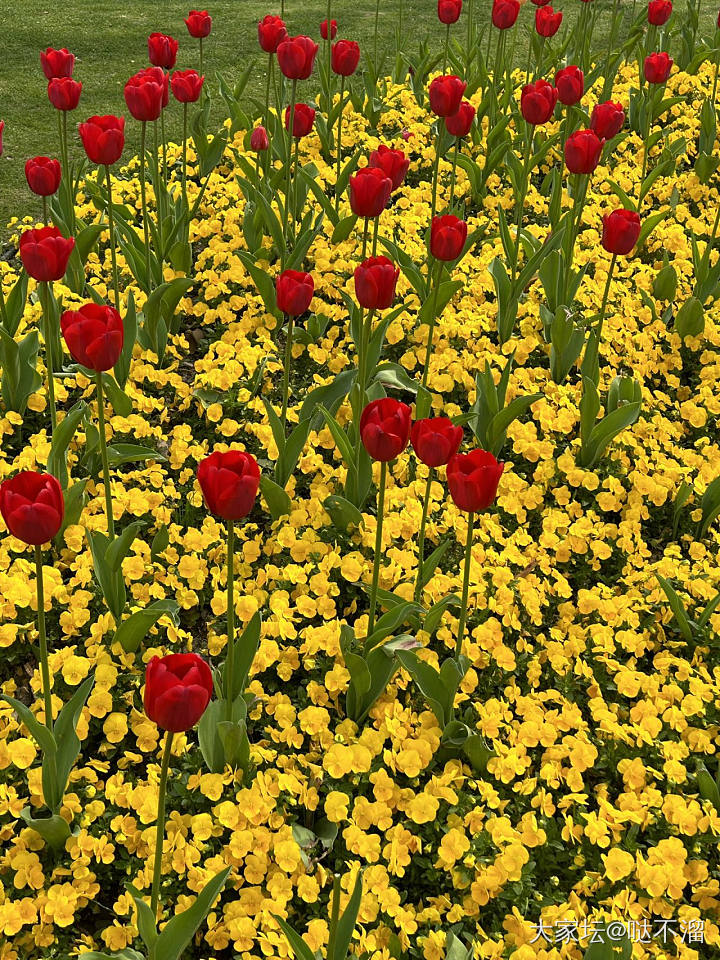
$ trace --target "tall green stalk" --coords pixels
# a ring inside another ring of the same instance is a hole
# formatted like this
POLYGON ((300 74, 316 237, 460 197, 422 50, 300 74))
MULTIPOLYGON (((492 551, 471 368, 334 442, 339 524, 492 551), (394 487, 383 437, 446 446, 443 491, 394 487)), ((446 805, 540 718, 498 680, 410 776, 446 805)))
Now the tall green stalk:
POLYGON ((158 812, 156 830, 156 842, 152 882, 151 909, 153 917, 157 919, 157 914, 159 903, 160 884, 162 872, 162 857, 165 826, 165 808, 167 783, 174 733, 166 730, 166 736, 159 785, 158 812))
POLYGON ((45 362, 47 370, 48 384, 48 404, 50 408, 51 429, 53 436, 57 427, 57 414, 54 385, 55 353, 55 347, 57 339, 53 314, 51 316, 50 297, 50 290, 48 282, 40 281, 37 286, 42 308, 45 348, 45 362))
POLYGON ((455 655, 457 659, 461 654, 467 618, 467 612, 469 588, 469 583, 474 521, 475 512, 468 512, 468 523, 465 550, 464 567, 462 591, 460 615, 458 625, 458 631, 455 655))
POLYGON ((109 165, 105 165, 108 197, 108 213, 109 235, 111 254, 115 307, 117 311, 120 312, 120 301, 119 278, 117 262, 115 235, 111 174, 109 165))
POLYGON ((235 654, 234 652, 235 642, 234 578, 235 529, 233 520, 227 520, 227 636, 225 678, 226 717, 228 721, 232 720, 235 654))
POLYGON ((40 650, 40 662, 45 710, 45 725, 49 731, 53 731, 53 724, 51 682, 48 661, 48 655, 46 635, 45 610, 45 601, 43 575, 42 550, 41 546, 35 545, 35 552, 36 579, 37 589, 38 630, 40 650))
POLYGON ((143 220, 143 227, 146 262, 146 279, 148 294, 152 288, 152 278, 150 260, 149 225, 148 220, 146 177, 146 130, 147 122, 142 120, 141 127, 141 201, 143 220))
POLYGON ((428 515, 431 490, 433 479, 433 467, 429 467, 423 503, 422 515, 418 541, 418 565, 416 581, 414 592, 414 599, 416 603, 419 602, 422 589, 422 571, 424 560, 424 548, 426 524, 428 515))
POLYGON ((110 482, 109 464, 105 431, 104 400, 102 380, 102 374, 99 370, 96 374, 96 388, 98 408, 98 424, 100 451, 102 464, 108 537, 113 540, 115 535, 110 482))
POLYGON ((370 637, 374 629, 380 564, 382 549, 382 535, 387 468, 387 462, 381 462, 380 481, 378 496, 376 533, 375 544, 375 551, 370 599, 370 608, 368 620, 367 637, 370 637))

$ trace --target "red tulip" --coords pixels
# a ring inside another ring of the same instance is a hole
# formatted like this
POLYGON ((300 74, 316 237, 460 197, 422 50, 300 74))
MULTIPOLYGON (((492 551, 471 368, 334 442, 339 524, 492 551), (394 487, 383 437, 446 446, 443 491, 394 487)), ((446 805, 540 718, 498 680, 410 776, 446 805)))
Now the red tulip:
POLYGON ((60 318, 61 330, 70 353, 74 360, 89 369, 98 372, 109 370, 116 364, 122 350, 124 338, 124 330, 122 318, 116 309, 89 301, 77 311, 65 311, 60 318))
POLYGON ((462 9, 462 0, 438 0, 437 11, 440 22, 446 25, 451 25, 457 22, 460 16, 462 9))
POLYGON ((552 6, 539 6, 535 13, 535 24, 537 33, 544 38, 548 38, 554 36, 557 32, 561 24, 563 17, 562 11, 555 12, 552 6))
POLYGON ((27 230, 20 236, 19 253, 26 272, 34 279, 41 282, 50 282, 59 280, 64 276, 69 258, 75 245, 74 238, 64 238, 57 227, 47 227, 27 230))
POLYGON ((641 221, 637 212, 621 208, 613 211, 603 217, 602 245, 605 250, 615 255, 625 255, 629 254, 637 242, 641 229, 641 221))
POLYGON ((129 79, 125 85, 124 90, 125 101, 130 112, 135 119, 142 122, 151 122, 157 120, 162 112, 166 80, 159 68, 153 68, 148 71, 141 71, 129 79))
POLYGON ((495 27, 502 30, 507 29, 513 26, 517 20, 519 12, 520 6, 519 0, 494 0, 492 11, 492 22, 495 27))
POLYGON ((206 10, 199 11, 197 10, 191 10, 188 16, 184 21, 191 36, 195 38, 200 39, 207 37, 211 33, 212 19, 206 10))
POLYGON ((653 84, 662 84, 666 82, 671 71, 673 61, 666 52, 652 53, 644 59, 644 75, 647 82, 653 84))
POLYGON ((61 177, 61 168, 58 160, 43 156, 39 156, 27 160, 25 167, 26 180, 31 191, 37 195, 45 197, 53 195, 59 188, 61 177))
POLYGON ((210 666, 196 653, 177 653, 161 657, 153 656, 147 665, 145 681, 144 704, 147 717, 162 729, 172 732, 185 732, 191 729, 199 722, 212 696, 213 684, 210 666))
POLYGON ((578 67, 574 65, 570 65, 556 72, 555 84, 558 94, 558 100, 565 105, 574 105, 580 101, 584 92, 584 75, 582 70, 578 67))
POLYGON ((467 136, 471 129, 476 113, 475 107, 468 100, 463 100, 457 112, 453 115, 449 117, 445 117, 445 125, 448 132, 453 136, 460 138, 467 136))
POLYGON ((216 451, 201 461, 198 467, 197 476, 207 507, 212 513, 226 520, 235 521, 247 516, 252 510, 259 489, 260 477, 260 470, 256 460, 251 454, 235 450, 224 452, 216 451))
POLYGON ((150 35, 148 39, 148 52, 150 63, 154 66, 169 70, 175 66, 179 45, 177 40, 170 36, 155 32, 150 35))
POLYGON ((447 469, 447 480, 451 496, 456 506, 463 511, 474 512, 487 509, 495 499, 504 464, 497 461, 491 453, 481 449, 475 449, 466 454, 457 454, 450 459, 447 469))
POLYGON ((315 58, 319 48, 317 44, 308 37, 303 35, 294 37, 288 37, 281 42, 277 48, 277 56, 280 69, 285 77, 296 80, 309 78, 313 70, 315 58))
POLYGON ((539 125, 547 123, 553 114, 558 97, 557 89, 544 79, 539 79, 533 83, 524 86, 521 95, 521 111, 526 122, 532 125, 539 125))
POLYGON ((602 139, 607 141, 613 139, 619 132, 625 122, 625 114, 621 104, 610 101, 594 106, 591 117, 590 128, 602 139))
POLYGON ((286 27, 284 22, 280 17, 272 15, 267 15, 258 24, 258 38, 261 49, 267 53, 276 53, 280 43, 284 41, 288 36, 286 27))
POLYGON ((410 434, 411 410, 409 406, 393 398, 387 397, 370 402, 362 412, 360 423, 360 432, 362 443, 372 459, 382 462, 387 462, 396 458, 407 446, 410 434))
MULTIPOLYGON (((320 27, 320 35, 323 40, 328 40, 327 18, 321 22, 320 27)), ((338 25, 337 24, 337 20, 331 18, 331 39, 335 38, 337 34, 338 25)))
POLYGON ((299 316, 307 311, 314 293, 314 282, 311 274, 289 269, 282 272, 276 279, 276 296, 278 309, 284 314, 295 316, 299 316))
POLYGON ((409 168, 409 160, 401 149, 388 148, 385 144, 380 144, 377 149, 371 152, 368 167, 381 169, 391 181, 393 191, 399 188, 403 182, 409 168))
POLYGON ((389 308, 392 304, 395 294, 396 283, 399 275, 399 269, 385 256, 367 258, 354 270, 354 280, 356 297, 361 306, 370 310, 381 310, 389 308))
POLYGON ((453 424, 451 420, 445 417, 432 417, 419 420, 414 423, 411 430, 411 443, 418 458, 425 464, 434 468, 448 463, 458 450, 463 437, 463 430, 461 426, 453 424))
POLYGON ((48 80, 65 77, 71 77, 73 73, 75 61, 75 55, 71 53, 65 48, 59 49, 55 49, 48 47, 45 51, 40 53, 40 59, 43 72, 48 80))
POLYGON ((71 78, 66 77, 51 79, 48 84, 48 96, 51 103, 55 108, 61 111, 70 111, 76 109, 78 105, 82 88, 82 83, 71 78))
POLYGON ((451 116, 457 113, 467 84, 458 77, 453 75, 435 77, 429 86, 429 98, 431 110, 438 116, 443 117, 451 116))
POLYGON ((460 256, 467 238, 467 224, 462 220, 452 215, 435 216, 432 222, 431 227, 430 250, 433 257, 437 260, 448 262, 454 261, 460 256))
MULTIPOLYGON (((297 103, 294 107, 292 126, 293 124, 292 135, 294 138, 299 139, 309 134, 313 127, 316 111, 308 105, 303 103, 297 103)), ((290 116, 291 108, 288 106, 285 111, 284 123, 285 129, 289 129, 290 125, 290 116)))
POLYGON ((650 0, 648 7, 648 23, 657 26, 662 26, 669 20, 673 9, 671 0, 650 0))
POLYGON ((90 117, 85 123, 79 124, 78 129, 86 153, 90 161, 94 163, 108 166, 114 164, 121 156, 124 145, 124 134, 125 118, 112 115, 90 117))
POLYGON ((350 204, 353 213, 360 217, 369 218, 378 217, 386 207, 392 191, 392 181, 382 169, 368 166, 360 170, 349 179, 350 204))
POLYGON ((170 82, 173 94, 176 100, 181 103, 192 103, 197 102, 200 97, 204 82, 204 76, 200 76, 194 69, 189 69, 183 71, 177 70, 173 73, 170 82))
POLYGON ((256 152, 261 152, 267 150, 269 147, 269 140, 267 132, 264 126, 260 125, 253 129, 250 140, 251 149, 256 152))
POLYGON ((571 173, 578 174, 589 174, 593 172, 599 163, 603 146, 605 141, 600 139, 593 130, 577 130, 566 141, 564 151, 566 165, 571 173))
POLYGON ((38 546, 51 540, 59 531, 62 525, 64 514, 64 502, 62 490, 58 481, 53 475, 40 473, 33 471, 21 471, 14 476, 3 481, 0 485, 0 511, 11 535, 29 545, 38 546))
POLYGON ((346 77, 353 75, 356 70, 359 63, 360 55, 360 49, 358 43, 354 41, 344 40, 339 40, 332 46, 331 55, 331 64, 333 72, 338 75, 346 77))
POLYGON ((542 7, 550 3, 550 0, 532 0, 533 4, 537 7, 542 7))

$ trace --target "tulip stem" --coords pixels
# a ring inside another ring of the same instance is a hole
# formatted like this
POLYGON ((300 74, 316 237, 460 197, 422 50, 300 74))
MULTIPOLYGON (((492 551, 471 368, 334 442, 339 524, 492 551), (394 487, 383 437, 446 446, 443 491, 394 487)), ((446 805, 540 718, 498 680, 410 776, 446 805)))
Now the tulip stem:
POLYGON ((590 180, 590 175, 576 175, 576 191, 573 200, 573 206, 570 218, 569 231, 569 245, 567 263, 567 269, 565 277, 564 300, 568 298, 569 286, 572 280, 572 271, 574 260, 574 253, 581 223, 582 211, 590 180))
POLYGON ((266 85, 265 96, 265 109, 264 111, 266 130, 270 131, 270 121, 269 117, 270 103, 270 92, 273 68, 274 60, 274 56, 271 52, 268 56, 268 65, 266 85))
POLYGON ((340 910, 341 878, 340 874, 334 874, 331 901, 331 911, 327 954, 328 960, 333 960, 335 953, 335 947, 340 910))
POLYGON ((288 117, 288 140, 286 160, 286 182, 284 220, 284 237, 285 243, 281 263, 284 268, 288 250, 290 207, 291 174, 292 164, 292 149, 297 81, 293 78, 291 89, 291 99, 288 117))
POLYGON ((613 4, 611 16, 611 25, 605 62, 605 66, 603 74, 604 78, 608 76, 610 59, 615 38, 617 22, 617 14, 618 0, 613 0, 613 4))
POLYGON ((376 0, 374 28, 374 53, 373 60, 376 77, 377 79, 378 69, 377 55, 378 37, 379 11, 380 4, 380 0, 376 0))
POLYGON ((451 214, 453 209, 456 183, 456 173, 459 149, 460 138, 456 136, 453 161, 451 174, 450 195, 448 211, 451 214))
POLYGON ((423 503, 421 523, 419 532, 418 553, 418 565, 414 596, 415 603, 419 602, 422 590, 422 576, 424 560, 424 550, 425 532, 430 500, 431 490, 433 479, 433 467, 429 467, 423 503))
POLYGON ((115 237, 115 230, 113 208, 112 187, 110 169, 109 165, 105 165, 108 196, 108 218, 112 268, 116 311, 120 312, 120 298, 118 268, 117 263, 115 237))
POLYGON ((292 193, 293 201, 291 211, 292 215, 291 220, 291 237, 294 246, 295 239, 297 198, 298 190, 298 172, 299 156, 300 138, 295 138, 293 164, 292 193))
POLYGON ((597 343, 598 341, 598 348, 601 344, 602 331, 605 318, 607 305, 611 283, 617 259, 617 254, 613 254, 611 260, 606 281, 602 300, 601 309, 596 331, 597 343))
POLYGON ((154 177, 155 201, 157 224, 159 243, 159 248, 157 252, 160 260, 160 266, 159 279, 161 284, 163 280, 164 267, 162 252, 162 228, 165 215, 164 210, 164 202, 165 196, 161 186, 161 172, 160 151, 158 139, 158 123, 156 119, 153 124, 153 155, 154 177))
MULTIPOLYGON (((423 388, 427 388, 430 358, 432 350, 432 343, 436 319, 438 295, 440 283, 440 278, 442 267, 442 261, 437 261, 438 270, 433 285, 433 307, 428 322, 428 334, 423 372, 422 384, 423 388)), ((431 280, 433 271, 430 266, 431 280)))
POLYGON ((338 118, 337 145, 337 167, 335 191, 335 209, 336 215, 339 214, 339 210, 340 194, 339 185, 341 174, 342 142, 343 98, 344 100, 344 85, 345 77, 341 75, 340 82, 340 98, 338 118))
POLYGON ((203 39, 201 36, 199 39, 199 72, 202 77, 203 74, 203 39))
POLYGON ((67 125, 67 111, 61 111, 62 115, 62 139, 64 155, 64 161, 68 187, 68 200, 71 219, 71 236, 75 233, 76 220, 73 191, 72 177, 70 169, 69 152, 67 125))
POLYGON ((516 218, 515 246, 512 270, 511 285, 514 285, 517 274, 520 251, 520 237, 522 226, 525 202, 529 187, 529 175, 530 161, 534 136, 534 128, 526 129, 526 142, 524 151, 523 166, 523 176, 516 218))
POLYGON ((111 540, 115 537, 109 467, 105 430, 104 401, 102 379, 102 372, 96 371, 96 380, 98 411, 98 423, 100 450, 102 464, 105 499, 105 505, 108 534, 111 540))
POLYGON ((329 117, 332 105, 331 88, 332 66, 332 40, 331 17, 331 4, 332 0, 327 0, 326 29, 326 49, 327 71, 327 112, 329 117))
POLYGON ((40 545, 35 545, 35 554, 38 624, 38 630, 40 650, 40 662, 45 710, 45 725, 52 733, 53 725, 51 682, 48 661, 48 655, 46 635, 45 610, 42 551, 40 545))
POLYGON ((162 858, 165 821, 165 806, 167 783, 174 733, 168 729, 166 733, 158 791, 158 810, 156 830, 156 841, 152 882, 151 907, 153 918, 157 918, 157 914, 159 902, 160 883, 162 871, 162 858))
POLYGON ((141 201, 143 220, 144 241, 146 261, 146 273, 147 293, 151 291, 152 283, 150 265, 150 255, 149 232, 147 201, 146 178, 146 130, 147 122, 142 120, 141 127, 141 201))
POLYGON ((461 605, 455 654, 456 660, 461 655, 467 617, 470 569, 473 536, 474 512, 468 512, 467 531, 465 549, 464 568, 463 579, 461 605))
POLYGON ((57 425, 57 416, 54 385, 54 353, 55 333, 53 329, 53 319, 49 302, 49 286, 47 282, 40 281, 38 285, 42 308, 45 346, 45 357, 48 379, 48 403, 50 410, 52 435, 54 435, 57 425))
POLYGON ((287 413, 289 393, 289 388, 290 370, 292 359, 292 347, 294 323, 294 315, 289 315, 287 319, 287 332, 285 348, 284 368, 283 375, 283 397, 281 415, 281 420, 284 433, 285 432, 287 420, 287 413))
POLYGON ((184 205, 186 214, 189 212, 189 207, 187 189, 187 136, 188 114, 188 103, 183 103, 183 138, 182 161, 182 189, 184 205))
POLYGON ((443 75, 446 73, 449 51, 450 24, 446 24, 446 31, 444 49, 443 69, 442 71, 443 75))
POLYGON ((228 520, 227 525, 227 637, 225 681, 226 715, 228 721, 232 720, 234 684, 235 646, 234 576, 235 529, 233 520, 228 520))
POLYGON ((44 226, 48 226, 48 216, 47 197, 43 195, 42 200, 42 210, 43 222, 44 226))
POLYGON ((437 197, 439 174, 440 155, 441 131, 440 121, 438 118, 437 123, 437 133, 435 149, 435 155, 433 169, 432 189, 431 212, 430 220, 431 225, 436 213, 437 205, 437 197))
POLYGON ((387 462, 382 461, 380 471, 380 483, 378 493, 377 517, 374 559, 367 633, 367 637, 370 637, 374 629, 381 554, 382 550, 382 535, 387 468, 387 462))

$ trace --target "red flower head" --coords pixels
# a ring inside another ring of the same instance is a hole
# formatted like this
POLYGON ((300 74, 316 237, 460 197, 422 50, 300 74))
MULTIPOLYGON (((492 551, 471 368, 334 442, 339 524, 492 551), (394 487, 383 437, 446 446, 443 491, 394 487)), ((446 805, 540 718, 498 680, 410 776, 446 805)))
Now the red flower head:
POLYGON ((356 70, 359 63, 360 55, 360 49, 358 43, 354 41, 344 40, 339 40, 332 46, 331 55, 331 64, 333 72, 337 75, 347 77, 353 75, 356 70))
POLYGON ((124 338, 123 320, 117 310, 112 307, 89 302, 76 311, 66 311, 62 314, 60 323, 63 336, 73 359, 87 368, 96 372, 106 371, 114 367, 122 350, 124 338))
POLYGON ((48 83, 48 96, 51 103, 56 109, 64 112, 76 109, 78 105, 82 88, 82 83, 71 78, 67 77, 63 77, 51 79, 48 83))
POLYGON ((294 37, 288 37, 281 42, 277 48, 277 57, 281 71, 286 78, 296 80, 309 78, 313 70, 315 58, 319 48, 317 44, 309 37, 303 35, 294 37))
POLYGON ((197 10, 191 10, 188 16, 184 21, 187 27, 190 36, 199 39, 205 38, 210 34, 212 25, 212 19, 206 10, 199 11, 197 10))
POLYGON ((253 129, 250 140, 251 149, 256 152, 261 152, 267 150, 269 147, 269 138, 266 130, 264 126, 260 125, 253 129))
POLYGON ((593 130, 577 130, 566 141, 564 151, 566 165, 571 173, 578 174, 589 174, 593 172, 599 163, 605 141, 600 139, 593 130))
POLYGON ((146 666, 144 704, 146 715, 161 729, 175 733, 189 731, 199 722, 212 696, 213 684, 210 666, 196 653, 176 653, 161 657, 153 656, 146 666))
POLYGON ((650 0, 648 7, 648 23, 657 26, 662 26, 669 20, 673 9, 671 0, 650 0))
POLYGON ((151 68, 139 72, 130 78, 125 85, 124 94, 127 106, 132 116, 137 120, 143 122, 151 122, 157 120, 161 114, 164 103, 165 89, 167 79, 160 68, 151 68))
POLYGON ((466 454, 457 454, 450 459, 447 469, 447 480, 451 496, 456 506, 463 511, 475 512, 487 509, 495 499, 504 464, 499 462, 490 452, 480 449, 475 449, 466 454))
POLYGON ((75 55, 71 53, 65 48, 59 49, 55 49, 48 47, 45 51, 40 53, 40 59, 43 72, 48 80, 65 77, 71 77, 73 73, 75 61, 75 55))
POLYGON ((260 480, 260 469, 254 457, 250 454, 233 449, 223 453, 216 451, 201 461, 198 467, 197 476, 208 509, 217 516, 223 519, 233 521, 243 518, 251 512, 258 492, 260 480))
POLYGON ((599 138, 608 141, 614 138, 620 132, 625 120, 625 113, 620 103, 609 101, 596 105, 593 109, 590 124, 590 128, 595 131, 599 138))
POLYGON ((605 250, 615 255, 626 255, 630 253, 637 242, 641 228, 641 221, 637 212, 621 208, 613 211, 603 217, 602 245, 605 250))
POLYGON ((578 67, 574 65, 570 65, 557 72, 555 79, 555 84, 558 94, 558 98, 560 102, 566 105, 574 105, 580 101, 584 92, 584 75, 582 70, 578 67))
POLYGON ((562 11, 555 12, 552 6, 539 6, 535 13, 535 22, 536 30, 539 36, 546 38, 554 36, 557 32, 561 24, 563 17, 562 11))
POLYGON ((431 110, 439 117, 445 117, 452 116, 457 113, 467 84, 458 77, 453 75, 435 77, 430 84, 429 91, 429 98, 431 110))
POLYGON ((533 83, 524 86, 521 95, 521 111, 526 122, 534 126, 547 123, 553 114, 558 97, 557 89, 544 79, 539 79, 533 83))
POLYGON ((537 7, 541 7, 545 6, 550 3, 550 0, 532 0, 533 4, 537 7))
POLYGON ((445 466, 457 452, 463 437, 463 430, 461 426, 453 424, 451 420, 445 417, 433 417, 416 421, 412 426, 411 435, 411 443, 418 458, 425 464, 431 467, 445 466))
POLYGON ((25 165, 26 180, 31 191, 37 195, 45 197, 53 195, 59 188, 61 177, 61 168, 58 160, 42 156, 38 156, 28 160, 25 165))
POLYGON ((644 65, 644 75, 647 82, 653 84, 662 84, 666 82, 670 74, 673 63, 673 59, 665 52, 651 54, 645 58, 644 65))
POLYGON ((121 156, 124 145, 124 134, 125 118, 112 115, 90 117, 85 123, 79 124, 79 132, 86 154, 91 162, 108 166, 114 164, 121 156))
MULTIPOLYGON (((316 111, 308 105, 303 103, 296 103, 294 109, 292 134, 294 138, 299 139, 309 134, 313 127, 316 111)), ((290 123, 290 107, 288 106, 285 111, 284 125, 286 129, 289 129, 290 123)))
POLYGON ((362 412, 360 423, 360 433, 362 442, 370 457, 377 461, 386 462, 393 460, 406 448, 409 439, 411 422, 411 410, 409 406, 393 398, 387 397, 370 402, 362 412))
POLYGON ((441 23, 448 25, 456 23, 460 16, 462 9, 462 0, 438 0, 437 9, 438 17, 441 23))
POLYGON ((60 280, 65 273, 70 255, 75 245, 74 238, 64 238, 57 227, 47 227, 27 230, 20 236, 19 247, 20 256, 27 274, 37 281, 48 282, 60 280))
POLYGON ((286 39, 288 35, 284 21, 280 17, 272 15, 267 15, 258 24, 258 39, 262 50, 267 53, 276 53, 280 43, 286 39))
POLYGON ((450 135, 460 138, 467 136, 471 129, 476 113, 475 107, 468 100, 463 100, 460 104, 458 111, 453 115, 449 117, 445 117, 445 126, 450 135))
POLYGON ((204 82, 204 76, 200 76, 194 69, 190 69, 182 71, 178 70, 173 73, 170 82, 173 94, 176 100, 181 103, 192 103, 197 102, 200 97, 204 82))
POLYGON ((392 304, 395 294, 396 283, 399 275, 399 269, 385 256, 367 258, 355 268, 354 275, 355 291, 358 302, 362 307, 372 310, 381 310, 389 308, 392 304))
POLYGON ((295 316, 299 316, 307 311, 314 294, 314 282, 311 274, 289 269, 280 273, 276 280, 276 296, 278 309, 284 314, 295 316))
POLYGON ((502 30, 510 28, 514 25, 518 17, 520 6, 519 0, 494 0, 492 11, 492 22, 495 27, 502 30))
POLYGON ((170 36, 155 32, 150 35, 148 39, 148 52, 150 63, 154 66, 169 70, 175 66, 179 45, 177 40, 170 36))
POLYGON ((371 152, 369 159, 369 167, 381 169, 392 182, 392 191, 398 189, 403 182, 409 168, 409 161, 402 150, 388 147, 381 143, 377 149, 371 152))
POLYGON ((353 213, 360 217, 369 218, 378 217, 386 207, 392 191, 392 181, 382 169, 368 166, 359 170, 356 174, 349 179, 350 204, 353 213))
MULTIPOLYGON (((328 40, 327 18, 321 22, 320 27, 320 35, 323 40, 328 40)), ((338 27, 337 20, 331 18, 331 39, 334 39, 336 36, 338 27)))
POLYGON ((430 250, 433 257, 437 260, 451 262, 457 259, 461 254, 467 238, 467 224, 462 220, 452 215, 435 216, 432 222, 431 227, 430 250))
POLYGON ((0 511, 9 531, 13 536, 29 545, 38 546, 51 540, 59 531, 62 525, 64 514, 64 502, 62 490, 58 481, 53 475, 40 473, 33 471, 23 471, 0 483, 0 511))

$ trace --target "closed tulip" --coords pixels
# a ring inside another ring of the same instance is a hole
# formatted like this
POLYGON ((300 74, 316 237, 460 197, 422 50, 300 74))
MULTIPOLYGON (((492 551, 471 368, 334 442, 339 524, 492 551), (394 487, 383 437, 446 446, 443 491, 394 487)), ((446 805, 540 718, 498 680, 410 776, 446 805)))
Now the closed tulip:
MULTIPOLYGON (((328 31, 327 18, 320 23, 320 35, 323 40, 328 40, 328 31)), ((331 39, 336 38, 338 27, 337 20, 331 18, 331 39)))
POLYGON ((251 149, 256 152, 263 152, 269 148, 269 138, 266 130, 264 126, 260 125, 253 129, 250 140, 251 149))
POLYGON ((452 215, 436 216, 431 223, 430 252, 436 260, 448 262, 456 260, 462 252, 467 236, 467 224, 462 220, 452 215))
POLYGON ((75 62, 75 55, 71 53, 65 48, 59 49, 55 49, 48 47, 45 51, 40 53, 41 66, 44 74, 48 81, 53 79, 72 76, 75 62))
POLYGON ((125 118, 112 115, 91 116, 85 123, 80 124, 78 128, 83 145, 89 159, 92 163, 109 166, 118 161, 123 151, 125 139, 124 134, 125 118))
POLYGON ((440 22, 446 25, 451 25, 457 22, 462 11, 462 0, 438 0, 437 9, 438 18, 440 22))
POLYGON ((354 41, 344 40, 339 40, 332 46, 331 55, 331 66, 334 73, 340 76, 347 77, 354 74, 358 66, 360 58, 360 49, 358 43, 354 41))
POLYGON ((419 420, 412 425, 411 434, 411 440, 412 446, 418 458, 426 465, 434 468, 447 464, 452 457, 457 453, 463 437, 463 430, 461 426, 453 424, 451 420, 445 417, 432 417, 419 420))
POLYGON ((453 75, 435 77, 430 84, 429 91, 429 98, 431 110, 439 117, 448 117, 457 113, 467 84, 458 77, 453 75))
POLYGON ((391 181, 393 190, 398 189, 403 182, 409 168, 409 160, 401 149, 388 148, 385 144, 380 144, 377 149, 371 152, 369 159, 369 167, 381 169, 391 181))
POLYGON ((172 37, 158 32, 153 32, 148 39, 148 54, 151 65, 167 70, 171 70, 175 65, 177 59, 178 47, 178 41, 172 37))
POLYGON ((494 0, 492 11, 492 22, 495 27, 502 30, 511 28, 517 20, 520 8, 519 0, 494 0))
POLYGON ((611 212, 603 217, 602 244, 604 249, 614 255, 626 255, 630 253, 638 241, 641 229, 641 222, 638 213, 631 210, 621 208, 611 212))
POLYGON ((535 13, 535 24, 538 35, 544 38, 550 38, 556 34, 561 24, 563 17, 562 11, 555 12, 552 6, 539 6, 535 13))
POLYGON ((75 245, 75 239, 63 237, 58 227, 47 227, 27 230, 20 236, 19 251, 22 263, 29 276, 40 282, 50 282, 60 280, 65 274, 69 258, 75 245))
POLYGON ((524 86, 521 95, 521 111, 526 122, 535 126, 547 123, 553 114, 558 97, 557 89, 544 79, 539 79, 533 83, 524 86))
POLYGON ((62 490, 59 482, 53 475, 31 471, 21 471, 14 476, 3 481, 0 485, 0 511, 11 535, 29 545, 38 546, 53 539, 61 528, 64 515, 64 502, 62 490))
POLYGON ((566 141, 564 151, 566 165, 571 173, 578 174, 591 174, 596 168, 600 159, 604 143, 593 130, 577 130, 566 141))
MULTIPOLYGON (((316 111, 308 105, 303 103, 299 103, 294 105, 292 136, 297 139, 301 138, 309 134, 313 127, 316 111)), ((288 105, 285 111, 284 122, 285 128, 289 130, 291 109, 288 105)))
POLYGON ((354 270, 354 279, 355 291, 358 302, 362 307, 372 310, 381 310, 389 308, 392 304, 395 294, 396 283, 399 275, 399 269, 385 256, 367 258, 354 270))
POLYGON ((124 90, 125 101, 132 116, 137 120, 143 122, 151 122, 157 120, 162 112, 165 89, 165 79, 160 68, 153 68, 148 71, 141 71, 130 78, 125 85, 124 90))
POLYGON ((648 7, 648 11, 647 16, 649 25, 662 26, 669 20, 673 9, 671 0, 650 0, 648 7))
POLYGON ((449 134, 458 138, 462 138, 468 135, 472 127, 476 114, 476 109, 469 101, 463 100, 460 104, 458 111, 453 115, 449 117, 445 117, 445 125, 449 134))
POLYGON ((307 311, 314 293, 314 282, 311 274, 289 269, 282 272, 276 279, 276 296, 278 309, 286 315, 299 316, 307 311))
POLYGON ((392 181, 382 169, 368 166, 359 170, 357 174, 351 177, 349 181, 350 204, 353 213, 359 217, 368 218, 378 217, 386 207, 392 191, 392 181))
POLYGON ((658 53, 653 53, 646 57, 644 63, 644 75, 647 82, 653 84, 662 84, 666 82, 670 74, 673 63, 673 61, 665 51, 658 53))
POLYGON ((87 368, 96 372, 106 371, 115 366, 123 347, 124 335, 123 321, 117 310, 112 307, 89 302, 76 311, 66 311, 62 314, 60 322, 62 334, 73 359, 87 368))
POLYGON ((267 53, 276 53, 280 43, 284 41, 288 35, 285 23, 280 17, 272 15, 267 15, 258 24, 258 38, 261 49, 267 53))
POLYGON ((53 195, 59 188, 61 177, 61 168, 58 159, 39 156, 27 160, 25 167, 25 175, 30 190, 37 195, 45 197, 53 195))
POLYGON ((199 100, 202 90, 204 82, 204 76, 200 76, 194 69, 189 69, 182 71, 178 70, 173 73, 170 82, 173 95, 179 103, 193 103, 199 100))
POLYGON ((53 78, 48 83, 48 97, 52 105, 58 110, 65 112, 76 109, 78 105, 82 89, 82 83, 69 77, 53 78))
POLYGON ((187 18, 184 19, 188 32, 193 38, 202 39, 206 37, 210 34, 212 25, 212 19, 206 10, 199 11, 197 10, 191 10, 187 18))
POLYGON ((312 73, 315 59, 319 47, 311 38, 302 35, 294 37, 288 37, 281 42, 277 48, 277 57, 281 71, 286 78, 294 80, 308 79, 312 73))
POLYGON ((155 656, 147 663, 145 681, 144 706, 147 717, 160 728, 174 733, 189 731, 199 722, 212 696, 213 690, 212 672, 203 658, 194 653, 176 653, 160 657, 155 656))
POLYGON ((625 121, 625 113, 620 103, 608 101, 597 105, 593 109, 591 117, 590 128, 602 139, 608 141, 614 138, 620 131, 625 121))
POLYGON ((495 500, 499 483, 504 467, 490 452, 480 449, 475 449, 466 454, 456 454, 450 459, 447 469, 447 480, 451 496, 456 506, 461 510, 473 513, 487 509, 495 500))
POLYGON ((584 75, 582 70, 575 65, 570 65, 556 72, 555 84, 558 94, 558 100, 565 105, 574 105, 580 101, 584 92, 584 75))
POLYGON ((256 460, 251 454, 235 450, 230 450, 225 452, 216 451, 201 461, 198 467, 197 476, 207 507, 215 515, 225 520, 236 521, 246 516, 251 512, 258 492, 260 480, 260 470, 256 460))
POLYGON ((394 459, 406 448, 409 439, 411 422, 411 410, 409 406, 393 398, 387 397, 370 402, 362 412, 360 423, 360 433, 362 442, 371 459, 382 462, 388 462, 394 459))

